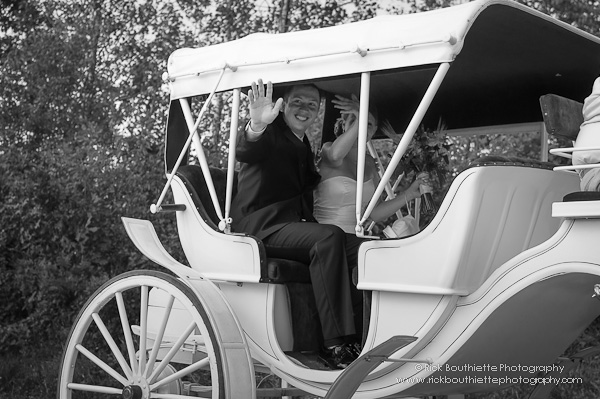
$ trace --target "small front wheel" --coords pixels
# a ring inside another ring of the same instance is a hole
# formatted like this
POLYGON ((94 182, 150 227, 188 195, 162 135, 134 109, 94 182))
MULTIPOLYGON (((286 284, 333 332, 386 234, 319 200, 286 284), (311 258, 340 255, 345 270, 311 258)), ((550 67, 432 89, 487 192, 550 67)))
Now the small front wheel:
POLYGON ((185 398, 189 396, 215 398, 225 398, 226 384, 220 345, 205 310, 193 291, 183 282, 168 274, 154 271, 135 271, 123 274, 110 280, 94 293, 81 310, 70 333, 63 355, 58 386, 58 399, 65 399, 118 397, 135 399, 158 398, 185 398))

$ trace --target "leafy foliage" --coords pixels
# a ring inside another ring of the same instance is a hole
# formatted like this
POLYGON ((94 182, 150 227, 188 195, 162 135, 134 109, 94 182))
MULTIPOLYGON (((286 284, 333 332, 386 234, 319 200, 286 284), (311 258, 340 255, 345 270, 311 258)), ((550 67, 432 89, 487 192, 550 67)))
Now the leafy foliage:
POLYGON ((416 132, 412 140, 402 161, 405 166, 405 170, 412 170, 414 172, 426 171, 440 179, 440 183, 444 184, 445 180, 448 176, 448 170, 450 161, 449 157, 452 144, 442 128, 435 130, 426 129, 421 126, 416 132))
MULTIPOLYGON (((235 39, 257 31, 274 32, 280 25, 280 4, 264 11, 253 1, 225 1, 212 8, 209 1, 180 0, 176 2, 95 0, 3 1, 0 8, 0 93, 0 319, 0 356, 3 360, 0 370, 0 396, 21 397, 43 397, 53 390, 62 346, 75 316, 89 295, 106 280, 127 270, 152 267, 128 240, 120 220, 121 216, 148 218, 148 207, 159 195, 164 181, 161 148, 167 96, 161 77, 168 57, 176 48, 198 46, 235 39), (20 362, 35 357, 38 361, 20 362)), ((311 1, 292 3, 286 18, 288 29, 303 29, 340 23, 349 17, 335 2, 311 1)), ((209 116, 200 128, 212 164, 216 164, 227 150, 229 94, 220 94, 209 107, 209 116)), ((165 246, 184 262, 179 245, 174 220, 159 216, 152 219, 165 246)))
MULTIPOLYGON (((373 17, 380 7, 377 1, 355 0, 343 4, 330 0, 278 0, 265 4, 249 0, 226 0, 215 3, 208 0, 153 1, 81 0, 0 0, 0 321, 0 396, 14 398, 45 397, 54 390, 61 349, 74 317, 90 294, 105 281, 127 270, 152 267, 129 241, 120 222, 120 216, 148 218, 148 206, 157 199, 164 182, 161 148, 168 94, 161 79, 169 54, 177 48, 199 46, 231 40, 256 32, 281 32, 326 26, 373 17)), ((218 94, 209 108, 209 117, 199 126, 210 163, 220 166, 228 147, 229 94, 218 94)), ((548 0, 525 3, 593 33, 598 33, 597 3, 548 0)), ((441 147, 449 151, 450 166, 490 147, 484 138, 454 144, 452 148, 434 146, 443 158, 441 147)), ((183 262, 173 219, 160 216, 151 218, 164 244, 183 262)), ((408 1, 408 7, 391 7, 392 12, 410 12, 450 5, 456 1, 408 1)), ((536 152, 515 139, 515 143, 526 153, 536 152)))
MULTIPOLYGON (((554 17, 555 18, 579 28, 590 33, 597 35, 600 29, 597 18, 599 5, 597 1, 579 0, 575 1, 557 0, 515 0, 520 3, 554 17)), ((431 10, 455 5, 468 2, 464 0, 409 0, 407 2, 412 12, 418 12, 431 10)))
MULTIPOLYGON (((132 268, 139 268, 148 264, 128 240, 120 220, 120 216, 147 217, 148 205, 154 201, 162 186, 162 156, 159 150, 166 94, 161 89, 160 73, 170 52, 193 37, 182 30, 182 15, 168 5, 154 5, 150 2, 119 2, 23 1, 2 7, 1 18, 8 23, 0 29, 0 46, 4 49, 0 66, 0 243, 0 319, 0 353, 7 361, 0 370, 0 397, 9 392, 11 397, 44 396, 53 389, 57 368, 44 366, 59 361, 62 346, 74 317, 88 296, 107 279, 132 268), (51 360, 26 364, 9 359, 32 358, 39 352, 51 360), (45 383, 25 384, 25 374, 44 373, 40 378, 45 383), (43 386, 53 387, 40 393, 43 386)), ((178 245, 173 220, 154 220, 159 232, 166 235, 165 242, 177 251, 178 245)))

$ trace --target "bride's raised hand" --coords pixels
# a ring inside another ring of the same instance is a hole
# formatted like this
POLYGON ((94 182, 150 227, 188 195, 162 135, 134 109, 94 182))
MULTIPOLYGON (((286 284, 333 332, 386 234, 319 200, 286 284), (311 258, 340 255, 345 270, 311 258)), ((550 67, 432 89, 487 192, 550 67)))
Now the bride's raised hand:
POLYGON ((335 95, 336 98, 331 101, 336 109, 340 110, 340 114, 344 115, 347 114, 354 114, 358 117, 359 107, 359 103, 358 98, 353 94, 351 98, 347 98, 340 95, 335 95))

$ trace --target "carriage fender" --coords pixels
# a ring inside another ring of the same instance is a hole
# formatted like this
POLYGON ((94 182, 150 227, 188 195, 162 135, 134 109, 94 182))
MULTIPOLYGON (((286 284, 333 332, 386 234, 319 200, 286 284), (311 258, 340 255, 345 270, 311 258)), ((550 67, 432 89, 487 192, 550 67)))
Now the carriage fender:
POLYGON ((215 332, 216 338, 221 343, 223 367, 227 371, 229 378, 238 381, 245 381, 245 384, 239 384, 240 392, 230 392, 230 398, 248 397, 251 392, 251 397, 255 398, 255 380, 253 365, 246 339, 240 324, 231 307, 218 287, 211 281, 195 270, 180 263, 171 256, 162 245, 151 221, 124 217, 122 219, 128 235, 140 252, 154 262, 168 269, 189 286, 202 304, 204 308, 198 310, 206 313, 215 332))

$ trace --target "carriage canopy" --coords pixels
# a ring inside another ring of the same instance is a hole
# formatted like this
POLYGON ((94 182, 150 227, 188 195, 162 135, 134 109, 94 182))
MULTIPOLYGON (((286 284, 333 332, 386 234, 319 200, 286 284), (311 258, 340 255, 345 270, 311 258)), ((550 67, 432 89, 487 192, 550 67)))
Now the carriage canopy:
MULTIPOLYGON (((243 89, 260 77, 280 86, 309 81, 328 93, 347 95, 360 93, 359 155, 357 173, 357 204, 360 204, 369 103, 374 103, 380 115, 387 119, 396 131, 405 133, 386 169, 372 199, 363 214, 357 205, 357 234, 362 235, 364 225, 419 126, 436 127, 442 120, 446 129, 457 129, 525 123, 543 121, 538 98, 551 93, 583 102, 600 71, 600 39, 544 14, 512 1, 502 0, 479 0, 454 7, 416 14, 377 17, 370 20, 326 28, 280 34, 255 34, 238 40, 202 48, 177 50, 169 57, 167 78, 171 86, 171 103, 167 128, 166 171, 177 169, 191 137, 187 132, 196 130, 187 106, 189 97, 222 91, 243 89)), ((234 168, 233 156, 239 106, 233 106, 229 168, 234 168)), ((207 160, 201 160, 204 171, 208 174, 207 160)), ((229 219, 226 211, 222 223, 229 219)), ((227 187, 233 183, 230 175, 227 187)))
POLYGON ((310 80, 326 91, 343 94, 358 93, 360 89, 360 72, 371 72, 370 97, 398 130, 402 131, 408 123, 440 63, 450 62, 451 66, 424 119, 425 125, 436 125, 441 116, 449 129, 542 121, 538 99, 542 95, 552 92, 581 102, 587 96, 595 78, 600 74, 600 39, 550 17, 512 1, 479 0, 453 7, 423 13, 378 17, 364 21, 326 28, 279 34, 253 34, 241 39, 213 46, 175 51, 168 60, 168 74, 171 85, 171 100, 210 93, 222 69, 227 67, 217 91, 247 87, 251 81, 261 78, 283 84, 310 80))

